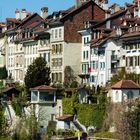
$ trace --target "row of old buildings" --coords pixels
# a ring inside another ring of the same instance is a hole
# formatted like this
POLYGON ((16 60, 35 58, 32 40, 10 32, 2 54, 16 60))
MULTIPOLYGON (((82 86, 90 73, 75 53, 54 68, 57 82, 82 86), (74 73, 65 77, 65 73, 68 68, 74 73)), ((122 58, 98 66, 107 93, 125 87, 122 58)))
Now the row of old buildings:
POLYGON ((55 82, 64 83, 64 71, 66 66, 70 66, 73 70, 78 81, 84 83, 96 86, 99 85, 104 86, 109 82, 113 74, 115 74, 120 68, 125 67, 127 72, 131 72, 140 73, 140 40, 139 42, 140 34, 140 9, 139 0, 134 0, 133 4, 125 4, 124 8, 116 4, 109 6, 106 0, 99 1, 87 0, 76 0, 75 5, 65 10, 56 11, 51 14, 48 14, 48 7, 43 7, 40 14, 28 12, 24 9, 15 11, 15 18, 6 18, 6 22, 0 25, 1 30, 0 39, 0 65, 2 68, 5 64, 8 71, 8 75, 11 75, 14 81, 22 83, 24 82, 24 77, 28 67, 33 61, 36 58, 40 56, 44 57, 51 70, 51 75, 52 83, 57 83, 55 82))

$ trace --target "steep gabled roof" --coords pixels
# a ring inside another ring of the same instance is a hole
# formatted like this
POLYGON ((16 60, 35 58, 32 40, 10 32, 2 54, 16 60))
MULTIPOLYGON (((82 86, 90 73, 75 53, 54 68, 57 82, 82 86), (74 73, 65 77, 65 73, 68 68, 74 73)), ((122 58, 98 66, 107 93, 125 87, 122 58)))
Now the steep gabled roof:
POLYGON ((84 9, 87 5, 94 4, 98 6, 98 7, 104 11, 106 10, 103 9, 92 0, 89 1, 84 3, 80 6, 77 8, 73 8, 73 10, 72 10, 67 14, 61 18, 61 21, 65 21, 66 18, 77 12, 82 9, 84 9))
POLYGON ((131 80, 122 80, 118 82, 111 87, 113 89, 140 89, 140 86, 133 81, 131 80))
POLYGON ((44 19, 36 13, 35 13, 31 15, 30 15, 22 20, 21 22, 22 23, 17 26, 18 27, 23 26, 23 25, 34 17, 38 15, 40 17, 41 21, 44 21, 44 19))

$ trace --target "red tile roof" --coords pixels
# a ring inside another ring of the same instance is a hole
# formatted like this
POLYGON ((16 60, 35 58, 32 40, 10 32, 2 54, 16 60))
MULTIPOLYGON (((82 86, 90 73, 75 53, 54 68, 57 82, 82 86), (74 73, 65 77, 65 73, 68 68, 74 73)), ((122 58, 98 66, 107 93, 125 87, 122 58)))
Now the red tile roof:
POLYGON ((62 116, 61 116, 57 118, 56 119, 60 121, 68 120, 71 121, 73 120, 73 115, 64 115, 62 116))
POLYGON ((111 87, 113 89, 140 89, 140 86, 131 80, 122 80, 118 82, 111 87))
POLYGON ((31 90, 45 90, 43 91, 48 90, 55 90, 57 89, 50 86, 44 85, 40 85, 42 86, 38 86, 30 89, 31 90))

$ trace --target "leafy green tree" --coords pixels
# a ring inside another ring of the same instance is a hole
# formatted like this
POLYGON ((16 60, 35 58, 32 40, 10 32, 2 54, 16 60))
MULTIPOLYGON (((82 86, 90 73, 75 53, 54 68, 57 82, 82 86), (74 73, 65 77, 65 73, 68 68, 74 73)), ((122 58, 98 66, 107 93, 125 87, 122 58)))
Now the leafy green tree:
POLYGON ((47 64, 44 58, 40 57, 39 57, 35 59, 31 65, 30 64, 27 70, 27 74, 26 72, 25 78, 24 80, 27 91, 29 91, 30 88, 41 85, 46 84, 44 85, 49 85, 51 81, 50 76, 50 68, 45 65, 47 64))
POLYGON ((1 68, 0 69, 0 79, 6 79, 8 75, 6 67, 5 66, 1 68))
POLYGON ((123 68, 119 71, 117 71, 119 72, 114 75, 113 76, 111 79, 111 85, 112 85, 121 80, 131 80, 137 83, 138 84, 140 84, 140 74, 132 73, 127 73, 125 70, 125 68, 123 68))
POLYGON ((66 66, 64 70, 64 87, 66 88, 70 88, 70 87, 72 83, 72 82, 76 81, 76 77, 75 77, 73 69, 69 66, 66 66))
POLYGON ((73 81, 70 86, 70 88, 77 88, 78 86, 78 82, 77 81, 73 81))

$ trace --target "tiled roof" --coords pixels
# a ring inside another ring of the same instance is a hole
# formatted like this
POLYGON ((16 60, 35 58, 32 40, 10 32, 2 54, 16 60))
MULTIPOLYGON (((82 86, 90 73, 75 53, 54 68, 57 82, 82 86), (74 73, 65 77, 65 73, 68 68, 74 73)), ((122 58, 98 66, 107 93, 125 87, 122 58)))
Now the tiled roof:
POLYGON ((124 34, 121 38, 124 39, 122 38, 127 38, 131 37, 140 36, 140 32, 138 31, 136 32, 132 32, 124 34))
POLYGON ((68 120, 71 121, 73 120, 73 115, 64 115, 62 116, 61 116, 57 118, 56 119, 60 121, 68 120))
POLYGON ((113 89, 140 89, 140 86, 131 80, 122 80, 118 82, 111 87, 113 89))
MULTIPOLYGON (((23 24, 25 23, 29 20, 35 16, 39 15, 37 13, 33 13, 35 14, 32 14, 28 16, 22 20, 20 25, 19 26, 25 25, 23 24)), ((44 21, 44 19, 40 17, 40 22, 43 21, 44 21)))
POLYGON ((10 21, 16 23, 21 23, 21 21, 20 21, 15 18, 6 18, 7 21, 10 21))
POLYGON ((93 39, 91 42, 91 47, 97 47, 102 44, 106 42, 109 38, 107 37, 105 38, 93 39))
POLYGON ((33 28, 37 26, 42 22, 40 21, 36 21, 32 23, 25 27, 28 28, 33 28))
POLYGON ((40 85, 42 86, 38 86, 30 89, 31 90, 55 90, 57 89, 50 86, 44 85, 40 85))
POLYGON ((34 33, 37 33, 44 32, 48 29, 41 27, 39 29, 38 27, 35 31, 34 29, 34 33))

